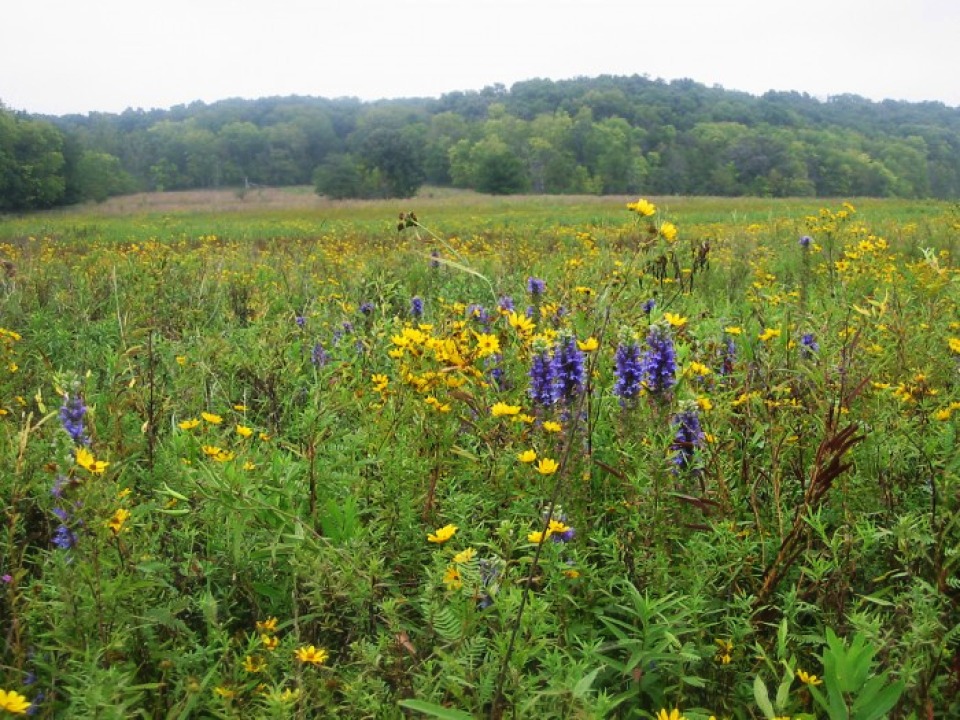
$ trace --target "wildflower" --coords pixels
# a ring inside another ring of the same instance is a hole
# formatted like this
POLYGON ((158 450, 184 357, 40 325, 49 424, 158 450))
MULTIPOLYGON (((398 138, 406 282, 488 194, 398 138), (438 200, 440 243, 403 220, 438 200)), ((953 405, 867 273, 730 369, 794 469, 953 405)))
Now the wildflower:
POLYGON ((225 699, 231 699, 237 695, 235 691, 225 686, 218 686, 214 688, 214 693, 218 696, 225 699))
POLYGON ((271 634, 276 632, 278 621, 277 617, 270 617, 265 620, 256 622, 256 627, 257 631, 263 634, 271 634))
POLYGON ((544 541, 549 535, 549 530, 546 534, 542 531, 535 531, 528 534, 527 538, 529 542, 538 545, 544 541))
POLYGON ((662 237, 669 242, 673 242, 676 238, 678 234, 678 230, 674 224, 669 222, 663 222, 659 231, 662 237))
POLYGON ((639 215, 645 217, 652 216, 656 211, 656 206, 652 203, 642 198, 633 203, 628 203, 626 207, 630 211, 635 212, 639 215))
POLYGON ((266 650, 272 652, 276 650, 279 644, 279 640, 277 637, 264 634, 265 635, 261 635, 261 642, 266 650))
POLYGON ((552 378, 555 385, 554 397, 568 405, 572 404, 585 387, 585 358, 583 352, 577 347, 576 340, 571 334, 562 338, 555 347, 552 359, 552 378))
POLYGON ((317 648, 311 645, 296 649, 295 654, 296 658, 301 662, 317 665, 321 665, 329 658, 329 653, 323 648, 317 648))
POLYGON ((646 390, 656 396, 664 396, 676 383, 676 354, 672 338, 669 333, 658 325, 653 325, 650 330, 646 339, 648 347, 642 358, 642 381, 646 390))
POLYGON ((501 314, 508 314, 515 311, 515 304, 512 297, 503 294, 498 301, 498 309, 501 314))
POLYGON ((418 296, 414 296, 410 302, 410 315, 415 318, 421 318, 424 310, 424 303, 422 298, 418 296))
POLYGON ((817 676, 813 674, 809 674, 801 669, 797 669, 796 674, 797 678, 804 684, 810 686, 822 685, 822 680, 817 676))
POLYGON ((329 362, 329 356, 320 342, 317 342, 313 347, 311 353, 311 361, 314 366, 318 368, 324 367, 329 362))
POLYGON ((527 451, 522 452, 517 455, 517 459, 522 463, 528 464, 533 462, 537 459, 537 455, 535 451, 531 449, 525 450, 527 451))
POLYGON ((545 421, 542 425, 543 431, 550 433, 558 433, 562 431, 562 426, 560 423, 553 421, 545 421))
POLYGON ((478 358, 482 358, 499 353, 500 347, 499 338, 495 335, 488 334, 474 333, 477 342, 477 346, 476 350, 478 358))
POLYGON ((369 301, 366 301, 360 304, 359 311, 363 316, 371 316, 375 309, 375 304, 369 301))
POLYGON ((682 715, 679 709, 675 708, 669 712, 665 709, 661 709, 656 716, 656 720, 686 720, 685 716, 682 715))
POLYGON ((799 246, 804 250, 808 250, 812 243, 812 239, 809 235, 804 235, 799 238, 799 246))
POLYGON ((442 580, 449 590, 456 590, 461 588, 463 584, 459 570, 455 565, 449 565, 446 569, 442 580))
POLYGON ((493 417, 511 416, 515 416, 519 414, 522 408, 518 405, 509 405, 506 403, 501 401, 494 404, 491 408, 491 413, 493 417))
POLYGON ((800 342, 801 346, 801 354, 805 359, 809 359, 813 358, 820 348, 813 334, 809 333, 802 335, 800 342))
POLYGON ((453 562, 457 564, 462 564, 467 563, 475 557, 476 553, 475 548, 469 547, 454 555, 453 562))
POLYGON ((620 398, 620 404, 624 406, 630 403, 639 395, 644 368, 641 358, 640 347, 635 341, 629 338, 629 334, 624 330, 615 354, 615 365, 614 369, 615 381, 613 391, 616 396, 620 398))
POLYGON ((559 463, 551 458, 541 458, 536 466, 537 472, 543 475, 551 475, 556 473, 559 468, 559 463))
POLYGON ((649 316, 652 312, 656 305, 656 301, 653 297, 644 302, 642 306, 642 310, 645 314, 649 316))
POLYGON ((527 278, 527 292, 536 299, 545 293, 546 288, 546 284, 544 280, 532 276, 527 278))
POLYGON ((202 419, 209 423, 214 425, 222 423, 222 417, 218 415, 211 413, 206 412, 202 412, 201 415, 202 419))
POLYGON ((949 348, 953 353, 960 354, 960 338, 952 338, 952 337, 948 339, 948 344, 949 348))
POLYGON ((182 421, 178 423, 178 427, 183 430, 190 430, 196 428, 199 424, 201 420, 194 418, 182 421))
POLYGON ((554 365, 546 349, 541 347, 535 353, 531 361, 529 393, 534 402, 544 407, 552 405, 555 401, 554 365))
POLYGON ((675 437, 669 448, 676 452, 672 462, 681 470, 688 468, 693 458, 694 453, 697 448, 701 447, 705 438, 696 409, 688 408, 675 415, 671 423, 676 427, 675 437))
POLYGON ((236 433, 242 437, 246 438, 250 437, 253 433, 252 428, 242 425, 238 424, 236 427, 236 433))
POLYGON ((382 393, 385 390, 389 383, 389 378, 383 374, 372 374, 371 379, 374 391, 382 393))
POLYGON ((598 349, 599 345, 598 340, 594 337, 589 337, 583 341, 577 341, 577 348, 583 352, 592 352, 598 349))
POLYGON ((772 339, 780 337, 782 331, 778 329, 769 328, 765 328, 763 332, 758 335, 759 340, 766 343, 772 339))
POLYGON ((69 515, 66 510, 58 507, 53 510, 54 515, 62 522, 55 531, 51 543, 61 550, 69 550, 77 544, 77 537, 67 524, 70 520, 69 515))
POLYGON ((688 317, 683 317, 678 314, 666 312, 668 313, 664 313, 664 318, 670 326, 680 328, 687 324, 688 320, 688 317))
POLYGON ((518 334, 525 336, 531 334, 535 327, 534 323, 529 317, 511 311, 508 315, 508 324, 516 330, 518 334))
POLYGON ((551 519, 548 525, 548 534, 557 543, 561 542, 565 543, 571 541, 575 535, 574 528, 566 524, 564 519, 551 519))
POLYGON ((90 445, 90 440, 85 431, 83 420, 88 409, 78 395, 71 396, 64 393, 64 400, 59 412, 59 418, 64 429, 70 436, 76 445, 90 445))
MULTIPOLYGON (((737 351, 736 344, 732 337, 728 335, 723 338, 721 345, 721 349, 719 350, 720 362, 719 374, 725 376, 729 375, 733 372, 737 351)), ((727 328, 724 332, 728 332, 732 329, 736 329, 738 333, 730 333, 730 335, 739 334, 739 328, 727 328)))
POLYGON ((715 642, 718 646, 717 653, 715 659, 720 664, 725 665, 730 664, 732 660, 733 643, 731 641, 723 639, 716 639, 715 642))
POLYGON ((97 474, 102 474, 109 465, 109 462, 96 460, 92 453, 84 447, 81 447, 76 450, 75 459, 77 464, 92 473, 97 474))
POLYGON ((26 697, 13 690, 8 691, 4 690, 0 690, 0 710, 4 710, 13 714, 26 714, 31 704, 26 697))
POLYGON ((111 519, 107 522, 107 526, 113 531, 114 535, 118 535, 123 530, 124 525, 131 515, 129 511, 124 508, 118 508, 111 519))
POLYGON ((295 315, 295 321, 296 325, 300 328, 304 328, 306 323, 306 318, 300 314, 295 315))
POLYGON ((437 269, 441 266, 439 261, 440 255, 439 250, 433 249, 430 254, 431 259, 429 265, 430 269, 437 269))
POLYGON ((452 538, 459 528, 455 525, 449 524, 438 529, 433 533, 428 533, 427 540, 432 543, 443 544, 452 538))
POLYGON ((246 655, 243 665, 244 670, 249 673, 258 673, 263 671, 266 666, 266 661, 259 656, 254 656, 246 655))
POLYGON ((186 365, 187 361, 187 360, 186 356, 180 355, 179 355, 175 357, 175 360, 181 367, 186 365))

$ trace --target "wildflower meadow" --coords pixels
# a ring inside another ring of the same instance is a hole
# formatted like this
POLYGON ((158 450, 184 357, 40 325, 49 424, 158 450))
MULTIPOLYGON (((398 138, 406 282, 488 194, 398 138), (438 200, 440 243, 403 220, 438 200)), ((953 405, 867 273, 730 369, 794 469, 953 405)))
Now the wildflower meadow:
POLYGON ((0 713, 50 718, 641 718, 646 720, 960 718, 960 206, 940 202, 719 200, 670 198, 490 199, 465 195, 293 209, 100 213, 95 208, 0 219, 0 713))

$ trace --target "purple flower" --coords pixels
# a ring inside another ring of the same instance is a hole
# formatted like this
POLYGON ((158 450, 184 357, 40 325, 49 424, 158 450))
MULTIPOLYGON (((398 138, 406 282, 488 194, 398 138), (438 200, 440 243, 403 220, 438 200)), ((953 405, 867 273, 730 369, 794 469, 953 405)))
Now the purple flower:
POLYGON ((411 300, 410 305, 410 313, 413 318, 422 318, 424 307, 423 299, 418 296, 414 296, 411 300))
POLYGON ((55 531, 51 541, 58 549, 67 550, 75 546, 77 542, 77 536, 64 524, 60 524, 55 531))
POLYGON ((615 382, 613 390, 614 394, 620 398, 620 405, 625 406, 637 398, 641 389, 641 383, 644 369, 641 357, 641 351, 639 345, 633 340, 623 337, 618 345, 615 355, 615 382))
POLYGON ((799 246, 804 250, 808 250, 812 243, 812 239, 809 235, 804 235, 799 238, 799 246))
POLYGON ((369 301, 365 301, 360 305, 359 309, 360 313, 365 316, 369 316, 373 313, 375 308, 375 304, 369 301))
POLYGON ((300 314, 295 315, 295 321, 298 327, 304 328, 306 323, 306 318, 300 314))
POLYGON ((484 307, 478 304, 470 304, 466 310, 466 317, 482 324, 487 324, 490 322, 490 318, 489 314, 484 307))
POLYGON ((812 359, 820 349, 820 345, 816 342, 815 335, 808 333, 801 336, 800 345, 801 354, 804 359, 812 359))
POLYGON ((433 269, 437 269, 441 266, 439 261, 440 255, 439 250, 433 249, 430 254, 431 258, 429 266, 433 269))
POLYGON ((695 451, 702 446, 705 437, 697 411, 692 408, 688 408, 675 415, 671 423, 676 429, 674 439, 669 448, 675 452, 673 462, 679 470, 684 470, 690 467, 695 451))
POLYGON ((534 402, 544 407, 552 405, 555 401, 554 365, 546 349, 536 350, 532 360, 530 372, 530 383, 529 394, 534 402))
POLYGON ((0 576, 0 581, 1 581, 6 584, 12 583, 13 579, 12 575, 8 574, 3 574, 5 575, 0 576))
POLYGON ((643 303, 642 310, 645 314, 649 316, 656 305, 656 301, 654 298, 650 298, 643 303))
POLYGON ((583 390, 585 386, 585 354, 578 348, 575 336, 567 335, 560 339, 554 349, 552 360, 552 377, 555 388, 554 397, 568 406, 572 404, 583 390))
POLYGON ((329 356, 319 341, 314 346, 311 353, 311 361, 314 366, 321 368, 325 366, 329 360, 329 356))
POLYGON ((527 280, 527 292, 535 298, 541 297, 545 292, 546 288, 546 284, 544 280, 531 276, 527 280))
POLYGON ((737 348, 734 339, 729 335, 725 335, 722 341, 722 346, 719 352, 720 360, 720 365, 719 374, 722 376, 729 376, 733 371, 737 352, 737 348))
POLYGON ((84 424, 84 417, 87 411, 82 399, 77 393, 71 396, 68 392, 64 397, 63 403, 59 411, 59 417, 63 428, 70 436, 75 444, 85 446, 90 444, 90 440, 85 431, 84 424))
POLYGON ((655 396, 660 397, 666 396, 676 383, 676 354, 672 338, 666 330, 660 326, 654 325, 650 329, 646 340, 648 347, 642 358, 642 374, 643 382, 648 392, 655 396))
POLYGON ((515 305, 513 300, 509 295, 505 295, 500 297, 498 303, 498 307, 501 312, 513 312, 515 309, 515 305))

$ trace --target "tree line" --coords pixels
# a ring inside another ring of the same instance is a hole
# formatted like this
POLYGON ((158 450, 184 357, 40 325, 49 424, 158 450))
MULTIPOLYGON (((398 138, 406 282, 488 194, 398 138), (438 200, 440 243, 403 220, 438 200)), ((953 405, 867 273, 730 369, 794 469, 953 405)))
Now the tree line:
POLYGON ((768 92, 760 97, 685 80, 667 82, 643 77, 605 76, 558 81, 540 79, 429 98, 364 102, 351 98, 279 97, 189 104, 161 110, 58 116, 30 116, 0 108, 0 212, 50 207, 134 191, 313 184, 319 193, 332 197, 409 197, 425 183, 497 194, 524 193, 658 194, 792 196, 960 197, 960 110, 939 103, 873 102, 851 94, 821 100, 797 92, 768 92))

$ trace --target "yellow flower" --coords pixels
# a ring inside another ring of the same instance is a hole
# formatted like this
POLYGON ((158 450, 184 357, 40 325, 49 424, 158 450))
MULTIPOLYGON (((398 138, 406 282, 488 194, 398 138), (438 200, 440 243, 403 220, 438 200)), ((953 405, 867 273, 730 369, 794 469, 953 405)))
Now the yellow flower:
POLYGON ((549 530, 546 534, 541 531, 536 531, 529 533, 527 537, 529 542, 535 544, 539 544, 549 536, 549 530))
POLYGON ((584 352, 592 352, 598 349, 599 343, 597 339, 593 337, 590 337, 583 341, 577 341, 577 345, 580 350, 584 352))
POLYGON ((714 406, 712 401, 706 397, 699 397, 696 401, 698 406, 702 411, 707 412, 713 409, 714 406))
POLYGON ((635 212, 644 217, 652 216, 656 211, 656 206, 652 203, 640 197, 635 203, 630 203, 626 206, 628 210, 635 212))
POLYGON ((677 238, 678 232, 676 226, 669 222, 663 222, 660 228, 660 235, 669 242, 673 242, 677 238))
POLYGON ((329 653, 323 648, 317 648, 311 644, 300 648, 295 651, 295 657, 301 662, 317 665, 321 665, 329 658, 329 653))
POLYGON ((214 688, 214 693, 220 697, 226 699, 231 699, 236 695, 235 691, 227 687, 223 686, 218 686, 214 688))
POLYGON ((247 409, 246 405, 242 404, 235 404, 234 406, 233 404, 233 409, 239 412, 245 412, 248 410, 247 409))
POLYGON ((383 374, 372 374, 371 379, 374 390, 381 393, 385 390, 389 383, 389 378, 383 374))
POLYGON ((454 563, 461 564, 467 563, 475 557, 476 553, 475 548, 469 547, 454 555, 453 560, 454 563))
POLYGON ((483 358, 500 352, 500 346, 499 339, 496 335, 486 334, 474 333, 477 343, 477 358, 483 358))
POLYGON ((509 405, 503 402, 498 402, 491 407, 491 413, 493 417, 510 416, 514 416, 519 414, 522 408, 518 405, 509 405))
POLYGON ((463 585, 459 570, 455 565, 449 565, 444 572, 443 581, 449 590, 455 590, 460 589, 463 585))
POLYGON ((452 538, 459 528, 455 525, 449 524, 438 529, 433 533, 428 533, 427 538, 429 542, 439 544, 445 543, 452 538))
POLYGON ((822 680, 815 675, 809 674, 801 669, 797 669, 796 674, 797 678, 805 685, 813 686, 822 685, 822 680))
POLYGON ((552 433, 558 433, 562 431, 562 426, 558 423, 554 421, 546 421, 541 425, 544 431, 552 433))
POLYGON ((551 519, 548 526, 548 535, 557 534, 561 534, 566 532, 570 530, 569 526, 560 521, 555 519, 551 519))
POLYGON ((536 467, 538 473, 545 475, 553 475, 559 468, 559 463, 551 458, 541 458, 536 467))
POLYGON ((178 423, 178 427, 183 430, 190 430, 196 428, 199 424, 201 420, 194 418, 182 421, 178 423))
POLYGON ((729 326, 724 328, 724 332, 730 335, 734 335, 738 336, 742 334, 742 328, 738 326, 729 326))
POLYGON ((960 354, 960 338, 949 338, 948 343, 950 350, 954 353, 960 354))
POLYGON ((264 670, 266 666, 266 663, 264 659, 258 656, 253 656, 247 655, 243 664, 244 670, 249 673, 258 673, 264 670))
POLYGON ((705 376, 711 374, 712 370, 707 366, 699 362, 692 361, 687 368, 687 374, 697 376, 705 376))
POLYGON ((97 474, 102 474, 110 463, 105 461, 97 461, 91 452, 85 448, 81 447, 76 450, 76 455, 75 459, 77 464, 92 473, 97 474))
POLYGON ((108 527, 112 530, 115 535, 119 534, 122 530, 125 523, 130 518, 130 512, 124 508, 118 508, 112 518, 107 523, 108 527))
POLYGON ((682 715, 679 709, 675 708, 673 710, 669 711, 662 709, 657 713, 657 720, 686 720, 685 716, 682 715))
POLYGON ((250 460, 244 462, 242 469, 246 471, 251 471, 256 469, 257 465, 250 460))
POLYGON ((525 315, 512 312, 508 316, 508 324, 512 327, 521 335, 526 335, 532 333, 535 326, 532 320, 525 315))
POLYGON ((182 366, 186 365, 187 360, 186 356, 181 355, 177 355, 175 359, 178 365, 182 366))
POLYGON ((664 319, 673 327, 682 327, 688 322, 688 318, 680 316, 681 315, 667 312, 664 315, 664 319))
POLYGON ((782 330, 770 328, 766 328, 762 333, 758 335, 758 339, 763 342, 767 342, 772 339, 780 337, 782 330))
POLYGON ((271 651, 275 651, 279 644, 279 640, 277 637, 268 635, 261 635, 261 641, 266 650, 271 651))
POLYGON ((26 714, 31 704, 24 696, 13 690, 10 691, 0 690, 0 710, 4 710, 14 714, 26 714))
POLYGON ((200 416, 207 422, 213 424, 220 424, 222 421, 222 417, 218 415, 210 413, 204 412, 200 416))
POLYGON ((265 634, 275 633, 277 628, 278 621, 277 617, 270 617, 265 620, 256 622, 256 628, 258 632, 265 634))
POLYGON ((249 437, 253 434, 253 430, 249 427, 238 424, 236 427, 236 433, 241 436, 245 438, 249 437))
POLYGON ((517 455, 517 459, 522 463, 532 463, 537 459, 537 455, 535 451, 531 449, 529 449, 517 455))

